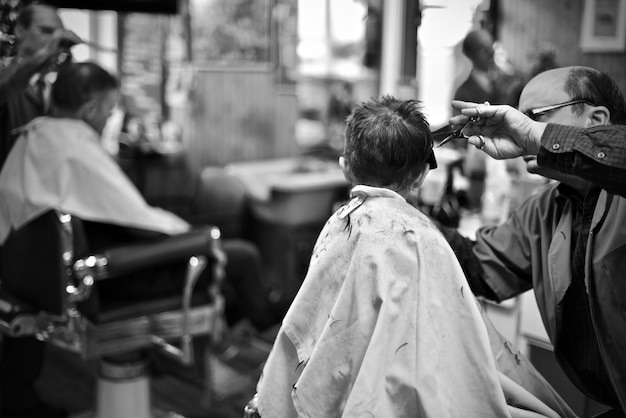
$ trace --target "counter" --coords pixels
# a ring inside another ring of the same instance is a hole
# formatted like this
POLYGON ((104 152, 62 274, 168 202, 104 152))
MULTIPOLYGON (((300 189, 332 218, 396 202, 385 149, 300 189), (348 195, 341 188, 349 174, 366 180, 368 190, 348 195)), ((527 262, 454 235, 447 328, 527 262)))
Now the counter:
POLYGON ((323 160, 313 157, 296 157, 292 158, 238 163, 225 167, 226 172, 240 179, 244 185, 253 218, 251 236, 261 253, 266 278, 274 289, 273 298, 289 301, 295 296, 306 274, 315 242, 323 226, 338 204, 348 199, 349 185, 336 161, 323 160))
POLYGON ((231 164, 225 168, 226 172, 240 179, 243 183, 250 200, 251 209, 254 215, 263 220, 286 225, 296 225, 314 222, 325 222, 332 212, 334 204, 339 200, 346 200, 349 186, 337 162, 326 161, 311 157, 296 157, 285 159, 279 159, 231 164))

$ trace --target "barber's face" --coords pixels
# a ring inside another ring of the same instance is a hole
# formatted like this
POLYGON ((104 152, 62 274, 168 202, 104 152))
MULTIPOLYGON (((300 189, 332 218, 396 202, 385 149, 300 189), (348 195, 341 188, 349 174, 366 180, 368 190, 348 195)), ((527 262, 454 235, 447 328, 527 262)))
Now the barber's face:
MULTIPOLYGON (((532 109, 571 101, 570 96, 565 92, 564 87, 565 74, 558 71, 553 71, 541 75, 530 81, 521 94, 518 108, 521 112, 525 113, 532 109)), ((535 120, 543 122, 580 127, 586 126, 587 116, 586 111, 580 115, 576 114, 573 106, 566 106, 560 108, 548 111, 535 117, 535 120)), ((526 156, 525 159, 528 173, 543 175, 542 176, 566 183, 573 181, 580 181, 578 177, 570 176, 549 168, 537 166, 536 156, 526 156)))
POLYGON ((475 67, 481 70, 486 71, 490 70, 495 65, 494 58, 494 48, 493 46, 494 42, 492 37, 486 32, 481 32, 476 40, 476 45, 474 45, 473 58, 472 60, 475 67))
POLYGON ((55 31, 59 29, 63 29, 63 24, 60 18, 54 9, 48 6, 35 6, 31 24, 28 28, 18 28, 16 31, 19 53, 20 56, 26 57, 30 57, 45 46, 50 40, 55 31))
MULTIPOLYGON (((522 92, 518 107, 521 112, 526 113, 532 109, 569 102, 573 99, 565 90, 565 75, 558 71, 554 71, 554 75, 550 72, 546 74, 542 74, 529 82, 522 92)), ((584 112, 580 116, 575 112, 576 106, 566 106, 549 110, 533 117, 534 119, 541 122, 583 127, 586 123, 587 116, 584 112)))

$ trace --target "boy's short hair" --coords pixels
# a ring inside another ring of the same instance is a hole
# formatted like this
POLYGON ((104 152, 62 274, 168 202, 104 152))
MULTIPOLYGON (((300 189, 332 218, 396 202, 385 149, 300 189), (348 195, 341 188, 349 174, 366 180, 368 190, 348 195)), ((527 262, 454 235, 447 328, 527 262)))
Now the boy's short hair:
POLYGON ((119 88, 119 83, 116 78, 97 64, 92 62, 72 62, 61 67, 58 72, 56 80, 52 87, 51 94, 52 103, 58 108, 74 111, 98 94, 119 88))
POLYGON ((343 156, 349 164, 352 174, 360 184, 375 186, 395 186, 400 189, 408 187, 422 172, 428 163, 433 170, 437 165, 433 151, 433 137, 428 123, 422 111, 421 101, 415 100, 402 101, 386 95, 381 98, 373 98, 355 107, 347 120, 343 156))

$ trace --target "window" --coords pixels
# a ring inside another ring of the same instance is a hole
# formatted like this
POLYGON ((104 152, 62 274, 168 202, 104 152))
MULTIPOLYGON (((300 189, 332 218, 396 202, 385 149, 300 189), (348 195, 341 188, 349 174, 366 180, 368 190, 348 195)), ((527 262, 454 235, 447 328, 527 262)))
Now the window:
POLYGON ((271 0, 190 0, 191 30, 191 39, 194 62, 209 62, 229 64, 238 63, 271 63, 271 49, 270 18, 271 0))

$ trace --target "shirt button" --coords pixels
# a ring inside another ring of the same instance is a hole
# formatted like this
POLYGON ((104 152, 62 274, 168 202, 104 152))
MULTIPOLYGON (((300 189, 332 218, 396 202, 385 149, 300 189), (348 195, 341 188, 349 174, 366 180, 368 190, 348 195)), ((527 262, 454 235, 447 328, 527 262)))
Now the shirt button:
POLYGON ((558 144, 553 144, 552 147, 553 150, 558 150, 560 148, 560 144, 556 143, 558 144))
POLYGON ((597 155, 597 157, 601 159, 604 158, 605 158, 606 154, 603 152, 599 152, 597 155))

